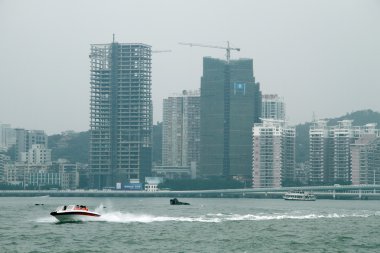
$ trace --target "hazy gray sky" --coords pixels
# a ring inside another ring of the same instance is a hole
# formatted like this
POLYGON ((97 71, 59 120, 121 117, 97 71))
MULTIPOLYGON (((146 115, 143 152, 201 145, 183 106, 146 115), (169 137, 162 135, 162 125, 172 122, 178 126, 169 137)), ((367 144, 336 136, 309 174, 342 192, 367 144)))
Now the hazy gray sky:
POLYGON ((228 39, 234 47, 241 47, 241 52, 232 52, 232 58, 253 58, 255 78, 260 82, 263 93, 276 93, 285 98, 288 120, 293 124, 311 120, 313 112, 320 118, 339 116, 348 112, 363 109, 380 110, 380 1, 376 0, 234 0, 229 1, 215 0, 211 1, 199 0, 158 0, 104 1, 97 0, 68 1, 36 0, 32 1, 0 0, 0 122, 28 129, 42 129, 51 134, 67 130, 84 131, 89 129, 89 56, 90 43, 110 43, 114 32, 119 43, 139 42, 151 45, 154 50, 171 49, 171 53, 154 54, 152 62, 153 81, 152 88, 155 122, 162 119, 162 99, 171 94, 180 92, 185 89, 199 89, 202 70, 202 56, 224 58, 225 52, 217 49, 181 46, 177 42, 191 42, 223 46, 228 39))

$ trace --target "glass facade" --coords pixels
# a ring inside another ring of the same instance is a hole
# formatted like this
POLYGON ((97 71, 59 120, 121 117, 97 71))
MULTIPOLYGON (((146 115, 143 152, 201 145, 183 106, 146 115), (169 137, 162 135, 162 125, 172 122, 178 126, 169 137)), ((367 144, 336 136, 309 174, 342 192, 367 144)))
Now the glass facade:
POLYGON ((236 176, 251 179, 252 154, 251 131, 253 124, 259 122, 259 118, 261 113, 261 95, 259 83, 256 83, 253 74, 253 59, 246 59, 232 60, 228 63, 223 60, 206 57, 203 60, 203 75, 201 79, 201 134, 200 161, 199 176, 204 177, 220 176, 229 177, 236 176))

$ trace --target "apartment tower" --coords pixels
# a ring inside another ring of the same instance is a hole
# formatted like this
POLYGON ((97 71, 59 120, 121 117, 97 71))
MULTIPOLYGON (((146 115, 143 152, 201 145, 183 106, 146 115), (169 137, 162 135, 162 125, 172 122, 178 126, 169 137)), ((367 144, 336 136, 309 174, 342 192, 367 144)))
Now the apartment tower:
POLYGON ((181 95, 177 95, 171 96, 163 100, 163 130, 162 153, 162 158, 163 160, 162 165, 167 166, 190 166, 192 161, 198 165, 199 161, 200 129, 200 97, 198 89, 197 91, 183 91, 181 95))
POLYGON ((254 188, 266 188, 286 186, 290 186, 294 182, 295 158, 295 128, 286 126, 284 122, 280 120, 264 119, 262 123, 256 123, 252 129, 253 134, 252 171, 252 183, 254 188))
POLYGON ((380 133, 378 129, 376 129, 376 124, 368 124, 362 127, 362 132, 360 136, 351 146, 352 172, 352 185, 373 184, 380 184, 380 133))
POLYGON ((276 94, 264 94, 262 97, 262 110, 261 117, 264 118, 268 118, 278 120, 285 120, 285 105, 283 97, 280 97, 276 94))

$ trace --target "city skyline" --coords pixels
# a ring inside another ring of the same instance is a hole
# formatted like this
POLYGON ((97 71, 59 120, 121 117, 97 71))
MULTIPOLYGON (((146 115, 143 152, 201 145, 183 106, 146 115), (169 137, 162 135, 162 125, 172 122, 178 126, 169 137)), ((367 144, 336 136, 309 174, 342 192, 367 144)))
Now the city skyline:
POLYGON ((378 1, 298 1, 236 1, 233 8, 228 4, 198 1, 186 2, 162 1, 114 1, 114 5, 105 5, 100 1, 82 1, 78 3, 71 1, 12 1, 2 0, 0 4, 0 30, 2 37, 0 44, 0 81, 1 85, 0 102, 1 122, 29 129, 46 129, 48 135, 68 130, 83 131, 89 130, 89 78, 88 49, 92 43, 108 43, 112 38, 112 34, 116 33, 116 41, 132 43, 145 43, 153 46, 153 50, 173 50, 171 52, 152 55, 152 91, 154 110, 154 122, 162 121, 162 99, 170 94, 199 88, 203 57, 208 56, 223 59, 225 52, 217 49, 180 46, 177 42, 195 42, 219 46, 225 46, 228 39, 232 46, 241 48, 240 52, 232 52, 232 59, 253 58, 255 67, 255 75, 260 82, 264 94, 278 94, 286 99, 288 120, 292 125, 311 120, 314 112, 318 118, 327 118, 362 109, 380 110, 376 95, 380 90, 377 70, 380 63, 380 35, 377 31, 380 21, 378 1), (148 19, 139 19, 142 12, 148 19))

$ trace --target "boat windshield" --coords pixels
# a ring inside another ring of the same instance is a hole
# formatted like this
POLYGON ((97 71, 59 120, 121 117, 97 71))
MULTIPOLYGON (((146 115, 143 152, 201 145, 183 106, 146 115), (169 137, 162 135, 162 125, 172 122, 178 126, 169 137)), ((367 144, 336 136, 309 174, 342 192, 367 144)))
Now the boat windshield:
POLYGON ((67 210, 73 210, 75 206, 73 205, 69 205, 68 207, 67 205, 67 210))

